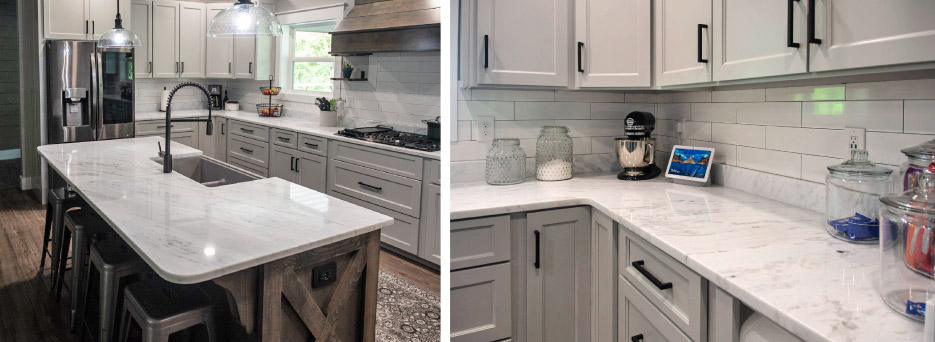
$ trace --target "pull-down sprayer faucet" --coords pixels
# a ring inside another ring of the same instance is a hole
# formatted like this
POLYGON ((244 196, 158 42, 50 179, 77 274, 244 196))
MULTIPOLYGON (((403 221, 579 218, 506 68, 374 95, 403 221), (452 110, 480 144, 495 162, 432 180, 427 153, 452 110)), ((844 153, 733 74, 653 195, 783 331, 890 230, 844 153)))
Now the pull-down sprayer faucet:
POLYGON ((208 91, 205 87, 198 83, 192 82, 183 82, 174 87, 169 94, 166 108, 165 143, 166 141, 165 151, 160 151, 159 156, 163 158, 163 173, 172 173, 172 156, 170 152, 170 146, 172 122, 207 122, 206 133, 210 137, 213 132, 213 128, 211 110, 211 99, 208 91), (174 95, 180 89, 187 86, 196 87, 202 91, 208 100, 208 119, 171 119, 171 106, 174 95))

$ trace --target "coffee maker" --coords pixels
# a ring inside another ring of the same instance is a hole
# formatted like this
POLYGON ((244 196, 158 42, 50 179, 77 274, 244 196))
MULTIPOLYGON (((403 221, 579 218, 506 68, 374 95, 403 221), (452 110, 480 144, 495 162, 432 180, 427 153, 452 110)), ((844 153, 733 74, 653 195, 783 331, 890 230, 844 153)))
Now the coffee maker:
POLYGON ((222 98, 222 85, 208 85, 209 96, 211 101, 210 105, 212 110, 220 110, 224 108, 224 104, 222 98))
POLYGON ((654 164, 654 152, 655 140, 651 137, 651 133, 654 129, 655 123, 654 117, 651 113, 634 111, 626 116, 625 121, 624 136, 620 138, 615 138, 615 148, 620 164, 624 170, 618 174, 617 178, 623 180, 644 180, 653 178, 661 174, 661 169, 654 164))

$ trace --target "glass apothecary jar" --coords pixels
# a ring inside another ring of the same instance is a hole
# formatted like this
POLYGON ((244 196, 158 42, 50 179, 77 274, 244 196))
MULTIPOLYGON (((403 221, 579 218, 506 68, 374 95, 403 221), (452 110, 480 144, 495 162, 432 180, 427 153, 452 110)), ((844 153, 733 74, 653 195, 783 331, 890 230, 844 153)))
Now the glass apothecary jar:
POLYGON ((563 126, 543 126, 537 139, 536 152, 536 179, 546 181, 555 181, 564 180, 572 178, 573 160, 573 142, 568 133, 567 127, 563 126))
POLYGON ((521 147, 518 139, 495 139, 491 148, 486 155, 486 183, 493 185, 505 185, 522 183, 526 175, 526 155, 524 151, 521 147))
POLYGON ((881 197, 884 206, 880 211, 881 225, 880 247, 881 251, 880 278, 880 290, 882 298, 892 309, 907 317, 920 321, 924 321, 926 313, 933 314, 932 304, 935 300, 935 233, 935 174, 926 173, 919 176, 918 187, 905 192, 881 197))
POLYGON ((832 236, 849 242, 870 244, 879 240, 879 222, 877 215, 882 205, 880 201, 880 196, 893 192, 894 188, 893 170, 871 163, 867 150, 851 150, 851 159, 840 164, 828 166, 829 173, 826 177, 826 200, 827 222, 826 229, 832 236))
POLYGON ((923 173, 935 173, 935 139, 919 145, 901 150, 901 152, 907 156, 908 160, 902 164, 900 171, 900 178, 903 191, 913 188, 917 184, 919 176, 923 173))

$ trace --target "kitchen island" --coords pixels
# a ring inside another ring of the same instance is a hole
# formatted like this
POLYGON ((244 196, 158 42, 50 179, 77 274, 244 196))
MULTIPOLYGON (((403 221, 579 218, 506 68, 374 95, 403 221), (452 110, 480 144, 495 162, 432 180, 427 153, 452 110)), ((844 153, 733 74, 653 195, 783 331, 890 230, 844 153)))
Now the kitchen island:
MULTIPOLYGON (((227 340, 285 341, 329 330, 347 340, 360 339, 372 341, 374 332, 380 229, 394 223, 392 218, 275 177, 216 187, 207 187, 178 173, 163 173, 159 163, 157 143, 165 143, 160 137, 139 138, 38 146, 39 154, 146 262, 160 277, 174 283, 202 285, 210 293, 219 294, 227 317, 234 326, 222 330, 228 333, 227 340), (312 290, 306 279, 314 266, 335 261, 337 268, 336 282, 312 290), (298 321, 282 312, 299 312, 298 321), (284 308, 287 304, 300 309, 284 308)), ((173 155, 176 160, 200 156, 202 151, 174 143, 173 155)))
MULTIPOLYGON (((453 221, 522 213, 577 206, 590 206, 592 210, 615 221, 621 236, 632 233, 707 280, 709 286, 719 288, 805 341, 921 341, 923 325, 903 317, 886 306, 878 292, 879 247, 875 245, 857 245, 835 239, 825 232, 825 215, 721 186, 697 187, 675 184, 663 178, 646 181, 630 182, 617 180, 615 172, 575 176, 569 181, 545 182, 530 180, 519 185, 493 186, 478 182, 453 184, 451 190, 451 217, 453 221)), ((621 263, 619 270, 596 269, 614 273, 614 279, 647 279, 634 272, 628 276, 630 265, 621 263)), ((707 312, 709 320, 715 320, 714 300, 707 312)), ((625 313, 621 308, 615 324, 623 324, 625 313)), ((621 262, 626 257, 622 241, 618 246, 621 262)), ((714 338, 710 327, 707 341, 729 341, 714 338)), ((526 273, 513 272, 513 282, 526 273)), ((525 262, 514 254, 511 263, 525 262)), ((457 240, 452 222, 452 244, 457 240)), ((598 301, 607 301, 605 297, 596 297, 598 301)), ((631 336, 617 336, 621 341, 631 336)), ((617 250, 610 258, 617 259, 617 250)), ((596 283, 593 288, 607 284, 596 283)))

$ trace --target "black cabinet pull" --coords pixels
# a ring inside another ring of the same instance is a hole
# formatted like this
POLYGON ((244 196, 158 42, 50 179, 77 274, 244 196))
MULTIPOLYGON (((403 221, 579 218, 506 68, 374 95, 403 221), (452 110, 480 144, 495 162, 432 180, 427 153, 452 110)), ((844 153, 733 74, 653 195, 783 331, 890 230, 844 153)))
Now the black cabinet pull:
POLYGON ((578 72, 579 72, 583 73, 584 71, 582 67, 582 48, 585 44, 582 42, 578 42, 577 49, 577 56, 578 72))
POLYGON ((224 123, 222 123, 221 126, 221 135, 225 135, 226 134, 225 132, 225 128, 226 124, 224 123))
POLYGON ((643 340, 643 336, 642 334, 638 334, 631 337, 631 342, 642 342, 643 340))
POLYGON ((489 50, 488 46, 489 40, 489 35, 484 35, 484 69, 488 68, 489 63, 488 65, 489 50))
POLYGON ((95 29, 95 22, 93 21, 91 21, 92 34, 95 34, 96 30, 95 29))
POLYGON ((291 139, 290 138, 282 137, 277 137, 277 139, 279 139, 281 141, 285 142, 289 142, 291 139))
POLYGON ((240 130, 247 133, 252 133, 250 134, 254 133, 254 130, 252 130, 244 128, 240 128, 240 130))
POLYGON ((821 39, 815 38, 815 29, 816 17, 815 10, 816 0, 808 0, 808 8, 807 27, 808 35, 807 40, 809 44, 821 44, 821 39))
POLYGON ((295 171, 294 168, 295 157, 289 157, 291 158, 290 161, 290 169, 291 171, 295 171))
POLYGON ((319 145, 318 144, 314 144, 306 142, 307 143, 303 143, 307 146, 312 148, 316 148, 317 149, 319 145))
POLYGON ((299 172, 299 164, 300 158, 296 157, 295 159, 295 163, 294 170, 295 172, 299 172))
POLYGON ((152 61, 149 61, 149 73, 152 73, 153 72, 152 61))
POLYGON ((253 152, 253 150, 248 149, 241 147, 240 150, 241 150, 248 153, 252 154, 253 152))
POLYGON ((794 2, 798 2, 801 0, 788 0, 787 23, 787 47, 795 48, 799 48, 800 44, 793 41, 793 33, 794 19, 793 21, 794 2))
POLYGON ((181 73, 184 73, 184 62, 181 62, 181 73))
POLYGON ((368 188, 374 191, 382 191, 382 187, 379 187, 367 184, 362 182, 358 182, 358 185, 368 188))
POLYGON ((708 28, 708 24, 698 24, 697 39, 697 44, 698 48, 697 52, 698 62, 701 63, 706 63, 709 61, 703 58, 703 48, 702 44, 703 38, 702 30, 708 28))
POLYGON ((88 34, 89 32, 89 22, 90 21, 86 20, 86 25, 85 29, 87 30, 85 30, 86 32, 84 33, 88 34))
POLYGON ((643 268, 644 262, 643 260, 639 260, 631 263, 632 266, 637 269, 637 271, 652 282, 659 290, 663 290, 672 288, 672 282, 663 283, 645 269, 643 268))
POLYGON ((535 254, 534 267, 537 269, 541 268, 540 267, 540 232, 537 230, 534 231, 535 243, 535 254))
POLYGON ((252 74, 253 73, 252 68, 252 66, 253 62, 249 62, 248 65, 248 74, 252 74))

